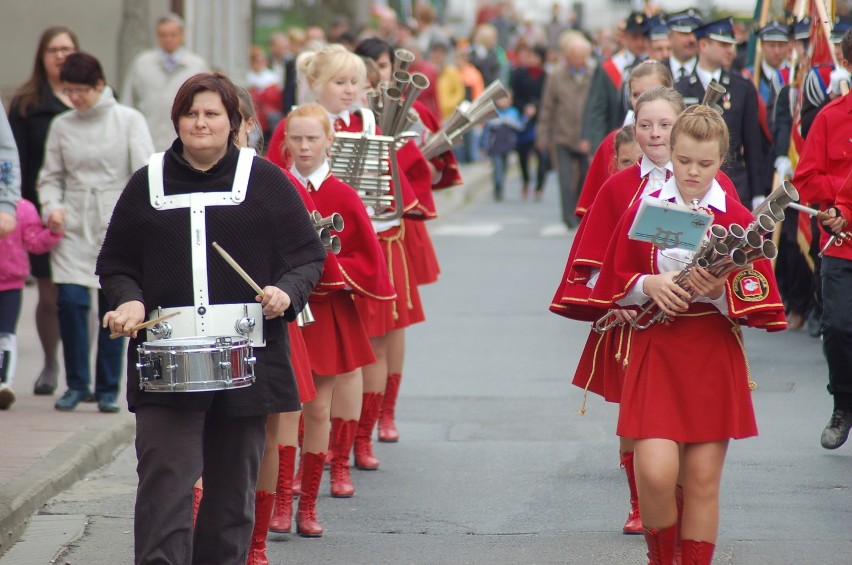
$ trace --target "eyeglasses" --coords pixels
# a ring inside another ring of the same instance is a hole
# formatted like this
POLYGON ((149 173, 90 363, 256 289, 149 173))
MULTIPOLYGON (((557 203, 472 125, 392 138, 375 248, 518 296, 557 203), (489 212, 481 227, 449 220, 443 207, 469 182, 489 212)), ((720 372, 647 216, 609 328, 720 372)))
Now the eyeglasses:
POLYGON ((84 95, 92 90, 92 86, 83 86, 85 87, 64 88, 61 92, 67 96, 78 95, 84 95))
POLYGON ((77 50, 73 47, 52 47, 46 49, 46 53, 52 55, 62 54, 65 55, 75 52, 77 50))

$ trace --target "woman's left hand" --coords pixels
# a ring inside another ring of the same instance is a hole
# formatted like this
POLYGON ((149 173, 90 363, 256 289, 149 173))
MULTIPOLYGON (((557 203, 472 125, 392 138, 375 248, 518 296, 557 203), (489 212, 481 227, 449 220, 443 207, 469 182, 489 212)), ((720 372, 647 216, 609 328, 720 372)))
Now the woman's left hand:
POLYGON ((273 319, 282 316, 292 302, 289 295, 278 287, 269 285, 263 288, 263 295, 256 296, 256 301, 260 302, 263 307, 262 311, 266 319, 273 319))
POLYGON ((694 267, 691 271, 686 284, 687 288, 696 296, 704 296, 714 300, 719 298, 724 292, 726 278, 719 278, 714 276, 704 269, 699 267, 694 267))

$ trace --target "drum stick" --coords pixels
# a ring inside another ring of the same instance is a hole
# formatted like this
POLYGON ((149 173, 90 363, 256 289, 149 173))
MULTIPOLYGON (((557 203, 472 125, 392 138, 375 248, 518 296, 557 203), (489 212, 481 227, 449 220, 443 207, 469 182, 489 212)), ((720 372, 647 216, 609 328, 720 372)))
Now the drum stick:
MULTIPOLYGON (((154 325, 160 322, 171 318, 181 313, 179 312, 173 312, 133 326, 130 328, 129 333, 135 332, 139 330, 145 329, 154 325)), ((123 336, 126 334, 118 332, 110 333, 110 339, 115 339, 123 336)))
POLYGON ((212 245, 214 248, 233 269, 253 288, 258 295, 263 295, 263 290, 237 262, 216 242, 213 242, 212 245))
MULTIPOLYGON (((216 242, 212 242, 212 245, 223 258, 255 291, 258 295, 263 296, 263 290, 237 262, 216 242)), ((285 316, 284 311, 279 316, 285 316)))

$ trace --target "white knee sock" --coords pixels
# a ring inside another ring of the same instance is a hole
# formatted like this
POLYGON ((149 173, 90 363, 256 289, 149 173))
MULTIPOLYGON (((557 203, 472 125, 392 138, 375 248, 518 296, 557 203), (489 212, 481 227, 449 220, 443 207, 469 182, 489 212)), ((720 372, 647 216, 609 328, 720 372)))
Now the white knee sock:
POLYGON ((16 341, 16 335, 9 333, 0 333, 0 379, 11 387, 12 385, 15 372, 17 352, 16 341))

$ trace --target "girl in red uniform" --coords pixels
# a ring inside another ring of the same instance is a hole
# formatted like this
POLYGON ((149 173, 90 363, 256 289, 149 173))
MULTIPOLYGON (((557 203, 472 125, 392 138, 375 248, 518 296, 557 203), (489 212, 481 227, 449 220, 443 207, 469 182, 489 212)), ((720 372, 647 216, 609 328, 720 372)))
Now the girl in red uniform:
MULTIPOLYGON (((611 175, 620 170, 612 165, 615 151, 614 138, 622 130, 619 128, 608 134, 600 144, 591 161, 588 172, 579 197, 575 213, 579 218, 587 213, 601 187, 611 175)), ((636 103, 640 95, 650 89, 660 87, 673 88, 673 78, 667 66, 652 60, 647 60, 635 67, 631 72, 629 80, 629 86, 631 98, 631 107, 635 109, 636 103)), ((635 114, 631 110, 625 120, 625 125, 634 124, 635 114)))
MULTIPOLYGON (((294 109, 287 118, 286 146, 293 163, 290 170, 307 188, 322 217, 338 212, 344 219, 344 229, 340 234, 342 251, 336 256, 343 283, 337 287, 323 287, 312 293, 309 303, 317 321, 303 329, 318 395, 317 399, 305 405, 305 428, 303 452, 303 471, 297 523, 299 533, 304 536, 319 536, 323 532, 315 516, 315 504, 327 448, 331 450, 331 494, 335 497, 352 497, 355 491, 349 476, 349 456, 358 422, 352 407, 358 405, 359 395, 342 394, 336 387, 337 375, 354 382, 362 380, 359 369, 375 361, 367 333, 353 301, 353 294, 373 302, 391 302, 396 298, 378 242, 363 204, 354 189, 332 176, 325 157, 333 141, 333 133, 327 110, 335 101, 344 99, 351 83, 347 74, 344 81, 329 80, 317 96, 328 105, 307 104, 294 109), (351 410, 343 418, 332 414, 332 393, 336 403, 351 410)), ((362 67, 356 65, 353 69, 357 78, 362 67)))
MULTIPOLYGON (((612 176, 600 191, 599 200, 583 218, 574 240, 564 274, 551 306, 552 311, 575 319, 595 320, 605 314, 600 305, 588 300, 614 228, 623 212, 639 197, 661 187, 671 171, 669 140, 670 129, 684 106, 681 96, 673 89, 658 87, 646 91, 634 103, 636 115, 635 137, 643 154, 639 162, 612 176)), ((622 349, 626 341, 625 327, 621 326, 602 333, 591 330, 573 381, 575 385, 599 394, 611 402, 619 402, 624 360, 628 359, 622 356, 622 349)), ((642 534, 642 529, 633 464, 633 445, 630 437, 621 437, 619 449, 621 465, 625 470, 629 488, 631 508, 623 528, 624 534, 642 534)))
MULTIPOLYGON (((374 230, 378 235, 397 294, 395 301, 356 300, 377 361, 363 369, 362 376, 351 373, 339 375, 336 381, 332 417, 348 421, 357 408, 359 424, 357 428, 355 441, 356 465, 360 468, 375 469, 379 464, 372 453, 371 435, 377 420, 387 379, 387 332, 424 320, 416 284, 409 266, 410 260, 403 249, 401 219, 374 224, 374 230)), ((378 133, 372 113, 366 109, 349 111, 356 102, 366 74, 361 58, 339 45, 330 45, 315 53, 303 55, 298 59, 298 69, 317 101, 331 117, 334 131, 378 133)), ((418 200, 405 175, 401 175, 400 186, 393 188, 402 192, 404 213, 417 209, 418 200)), ((285 136, 285 123, 280 123, 272 137, 269 159, 283 163, 285 154, 280 150, 285 136)))
MULTIPOLYGON (((434 247, 423 220, 434 219, 437 215, 430 191, 457 185, 462 183, 456 159, 452 151, 448 151, 428 161, 424 159, 417 146, 429 132, 440 130, 440 121, 422 104, 416 100, 412 105, 420 121, 411 126, 411 130, 419 134, 420 138, 405 145, 400 152, 400 167, 414 188, 420 203, 418 208, 406 214, 403 219, 404 231, 402 242, 407 252, 413 277, 418 285, 429 284, 437 281, 440 270, 434 247)), ((388 334, 388 376, 378 424, 378 440, 385 442, 397 442, 399 437, 395 421, 396 402, 401 382, 404 362, 405 336, 403 329, 399 329, 388 334)), ((393 50, 388 43, 378 38, 367 38, 357 45, 355 53, 375 62, 378 69, 379 81, 391 82, 395 59, 393 50)))
MULTIPOLYGON (((617 434, 635 439, 636 465, 640 507, 651 564, 671 564, 677 538, 678 511, 674 491, 680 473, 683 478, 682 562, 710 565, 718 528, 719 487, 729 439, 750 437, 757 434, 750 394, 750 379, 739 326, 740 322, 770 330, 784 329, 783 306, 776 297, 773 272, 750 269, 718 278, 699 268, 693 268, 684 289, 673 280, 693 253, 670 249, 664 253, 647 243, 628 239, 627 234, 640 205, 637 200, 620 220, 589 300, 615 308, 641 306, 651 299, 672 321, 633 332, 625 354, 631 356, 625 370, 617 434)), ((715 177, 728 149, 728 130, 719 112, 703 106, 693 106, 678 118, 671 132, 673 175, 653 196, 683 204, 696 200, 714 215, 714 223, 727 227, 733 223, 745 226, 753 221, 752 214, 721 188, 715 177)))

